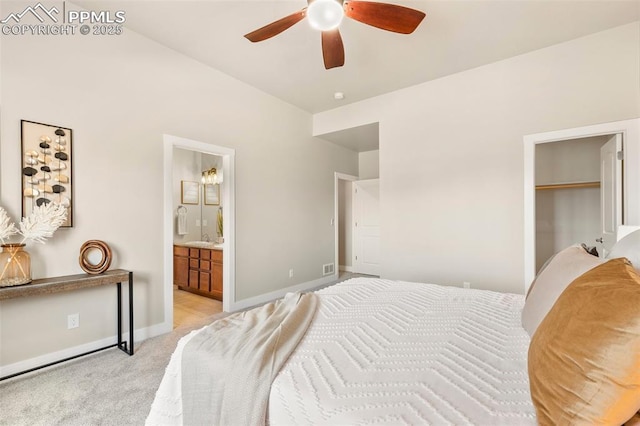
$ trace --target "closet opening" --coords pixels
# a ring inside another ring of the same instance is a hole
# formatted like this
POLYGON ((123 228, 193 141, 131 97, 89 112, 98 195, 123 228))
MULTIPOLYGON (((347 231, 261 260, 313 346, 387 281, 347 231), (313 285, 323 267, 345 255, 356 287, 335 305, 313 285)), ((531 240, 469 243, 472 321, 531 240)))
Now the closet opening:
POLYGON ((615 241, 615 229, 623 223, 622 168, 622 150, 621 135, 615 134, 537 144, 535 148, 536 260, 536 274, 546 261, 556 253, 575 243, 585 244, 593 252, 604 258, 615 241))
POLYGON ((640 118, 529 135, 524 136, 524 279, 523 288, 526 293, 537 272, 550 256, 572 244, 583 243, 596 249, 599 255, 605 256, 622 234, 625 226, 640 223, 640 199, 637 195, 640 190, 640 118))

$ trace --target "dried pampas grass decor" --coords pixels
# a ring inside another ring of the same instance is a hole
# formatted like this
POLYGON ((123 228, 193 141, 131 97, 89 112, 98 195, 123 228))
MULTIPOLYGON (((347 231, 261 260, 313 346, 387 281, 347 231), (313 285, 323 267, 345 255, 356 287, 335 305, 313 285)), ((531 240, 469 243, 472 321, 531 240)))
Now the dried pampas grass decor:
POLYGON ((11 222, 9 217, 6 211, 0 206, 0 241, 4 244, 11 236, 16 234, 18 231, 13 222, 11 222))
POLYGON ((67 215, 67 208, 54 202, 50 202, 42 205, 34 207, 30 215, 22 219, 19 225, 19 229, 12 223, 5 209, 0 206, 0 240, 4 245, 7 239, 16 234, 22 235, 22 240, 18 243, 23 244, 29 241, 44 243, 46 239, 52 237, 53 233, 66 221, 67 215))
POLYGON ((60 204, 51 202, 33 208, 31 214, 21 220, 19 233, 23 236, 23 243, 29 240, 44 244, 46 239, 52 237, 54 232, 66 221, 67 215, 67 208, 60 204))
POLYGON ((64 223, 67 217, 67 208, 54 202, 50 202, 33 208, 30 214, 22 219, 18 229, 11 221, 6 211, 0 206, 0 240, 2 244, 2 251, 0 255, 0 287, 14 286, 31 283, 30 254, 22 249, 27 241, 32 241, 43 243, 64 223), (12 243, 5 241, 17 234, 22 235, 22 240, 18 243, 12 243))

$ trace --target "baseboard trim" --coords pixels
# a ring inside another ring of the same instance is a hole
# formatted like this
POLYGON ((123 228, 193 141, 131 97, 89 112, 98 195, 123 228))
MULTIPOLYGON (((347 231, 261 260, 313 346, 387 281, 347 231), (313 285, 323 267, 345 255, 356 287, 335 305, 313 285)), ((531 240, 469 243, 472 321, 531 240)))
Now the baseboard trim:
MULTIPOLYGON (((0 377, 4 377, 63 359, 71 357, 117 343, 117 335, 110 337, 39 356, 3 366, 0 366, 0 377)), ((338 280, 339 274, 335 273, 318 279, 302 283, 261 295, 242 300, 231 304, 230 312, 239 311, 279 299, 289 292, 308 291, 327 285, 338 280)), ((173 323, 164 322, 150 326, 134 330, 134 357, 136 348, 146 339, 158 336, 173 331, 173 323)), ((123 333, 123 339, 128 341, 129 333, 123 333)), ((28 374, 37 374, 36 371, 28 374)))
POLYGON ((273 301, 282 297, 290 292, 309 291, 319 287, 325 286, 337 280, 339 275, 336 273, 316 280, 306 282, 261 295, 238 301, 232 302, 230 312, 234 312, 273 301))
MULTIPOLYGON (((118 336, 114 336, 91 342, 54 352, 46 354, 0 367, 0 377, 4 377, 64 359, 72 357, 110 345, 116 344, 118 336)), ((136 349, 140 343, 149 338, 164 334, 172 329, 171 324, 168 330, 165 322, 140 329, 134 330, 134 357, 136 349)), ((123 333, 123 340, 129 341, 129 333, 123 333)))
POLYGON ((353 272, 353 268, 352 266, 340 265, 339 268, 340 271, 349 272, 353 272))

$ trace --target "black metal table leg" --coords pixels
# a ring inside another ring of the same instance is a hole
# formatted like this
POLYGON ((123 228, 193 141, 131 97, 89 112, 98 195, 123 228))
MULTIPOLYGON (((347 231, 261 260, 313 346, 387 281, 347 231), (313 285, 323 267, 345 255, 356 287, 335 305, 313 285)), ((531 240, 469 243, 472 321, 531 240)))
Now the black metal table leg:
POLYGON ((122 295, 121 286, 121 282, 118 282, 117 285, 117 346, 122 349, 122 343, 123 345, 122 336, 122 301, 121 297, 122 295))
POLYGON ((129 296, 129 336, 128 341, 123 341, 122 334, 122 298, 121 283, 117 283, 117 314, 118 318, 117 320, 118 340, 117 347, 131 356, 134 354, 134 344, 133 301, 133 275, 131 271, 129 274, 128 290, 129 296))
POLYGON ((134 352, 134 326, 133 303, 133 272, 129 272, 129 349, 127 353, 132 356, 134 352))

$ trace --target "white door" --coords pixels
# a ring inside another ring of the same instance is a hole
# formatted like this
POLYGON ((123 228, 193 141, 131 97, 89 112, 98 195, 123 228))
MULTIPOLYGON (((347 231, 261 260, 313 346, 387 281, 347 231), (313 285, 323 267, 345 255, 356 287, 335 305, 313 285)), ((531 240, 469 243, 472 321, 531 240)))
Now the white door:
POLYGON ((353 240, 354 244, 353 253, 353 272, 379 276, 380 272, 380 234, 379 211, 379 179, 353 181, 353 240))
POLYGON ((623 224, 623 215, 622 174, 623 170, 622 161, 622 134, 614 134, 607 143, 603 145, 600 152, 601 172, 601 227, 602 237, 596 241, 602 243, 601 257, 605 257, 616 242, 616 234, 618 226, 623 224))

